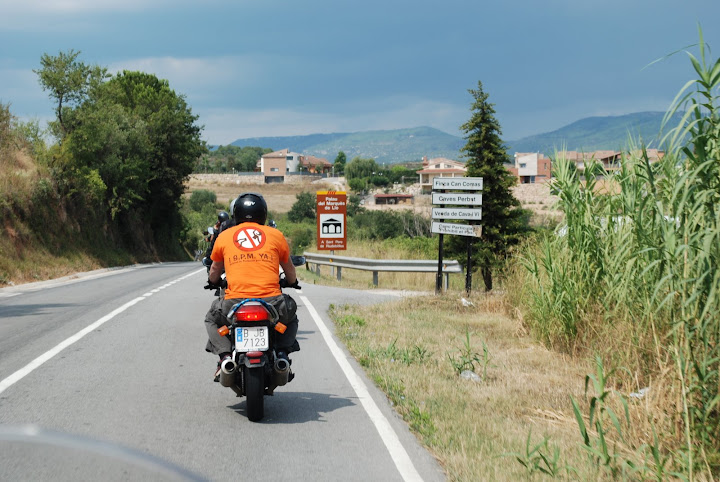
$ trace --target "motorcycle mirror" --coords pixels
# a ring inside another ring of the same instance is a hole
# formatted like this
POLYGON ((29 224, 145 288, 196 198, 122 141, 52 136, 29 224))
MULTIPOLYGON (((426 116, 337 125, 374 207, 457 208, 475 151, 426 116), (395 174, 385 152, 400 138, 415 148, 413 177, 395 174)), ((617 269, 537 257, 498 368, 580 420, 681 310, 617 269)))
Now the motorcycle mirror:
POLYGON ((291 254, 291 261, 294 266, 301 266, 305 264, 306 264, 306 258, 303 256, 292 256, 291 254))
POLYGON ((274 220, 270 220, 267 225, 270 227, 275 228, 277 228, 277 225, 275 221, 274 220))
POLYGON ((208 257, 204 257, 202 260, 202 264, 207 267, 210 267, 212 264, 212 260, 208 257))
POLYGON ((208 234, 212 235, 216 232, 215 231, 214 227, 208 227, 207 231, 208 233, 208 234))

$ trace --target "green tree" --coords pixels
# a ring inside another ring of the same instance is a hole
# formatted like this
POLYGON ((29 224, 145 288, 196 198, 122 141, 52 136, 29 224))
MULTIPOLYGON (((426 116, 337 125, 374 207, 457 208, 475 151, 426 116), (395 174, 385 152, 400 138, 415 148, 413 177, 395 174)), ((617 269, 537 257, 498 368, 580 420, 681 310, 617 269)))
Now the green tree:
POLYGON ((303 192, 296 195, 296 201, 293 205, 288 213, 288 219, 294 223, 299 223, 305 220, 310 220, 315 221, 316 217, 316 198, 314 194, 309 192, 303 192))
POLYGON ((196 124, 198 117, 192 113, 183 96, 175 93, 169 86, 168 81, 159 79, 152 74, 124 71, 103 85, 104 89, 99 94, 120 106, 140 124, 145 126, 147 138, 152 154, 149 158, 149 170, 143 173, 137 173, 147 179, 147 193, 142 206, 145 220, 149 223, 157 240, 163 237, 167 243, 173 239, 182 222, 179 216, 179 202, 184 192, 184 183, 192 171, 196 161, 208 149, 200 137, 202 127, 196 124))
POLYGON ((418 178, 417 169, 412 169, 408 167, 400 165, 395 165, 385 171, 385 174, 390 182, 397 183, 411 183, 415 182, 418 178))
POLYGON ((199 190, 193 191, 189 199, 189 205, 192 210, 198 212, 202 211, 205 205, 210 204, 214 207, 214 206, 217 201, 217 196, 213 191, 201 189, 199 190))
POLYGON ((355 192, 361 192, 365 190, 367 186, 367 183, 365 179, 359 178, 349 179, 348 184, 351 190, 355 192))
POLYGON ((350 194, 347 199, 347 216, 351 217, 357 214, 365 211, 365 209, 361 204, 362 199, 359 195, 355 194, 350 194))
POLYGON ((86 100, 91 90, 108 77, 107 69, 95 65, 91 66, 77 60, 80 52, 72 50, 68 52, 60 52, 56 57, 44 53, 41 57, 41 69, 32 71, 38 75, 39 81, 43 89, 49 91, 50 97, 56 101, 56 123, 50 123, 51 130, 58 139, 62 140, 72 128, 72 108, 77 106, 86 100))
POLYGON ((339 151, 334 161, 333 165, 335 174, 340 175, 344 173, 347 159, 344 151, 339 151))
MULTIPOLYGON (((467 143, 461 150, 467 158, 466 164, 468 177, 483 177, 482 237, 476 241, 472 256, 474 265, 479 267, 487 292, 493 288, 493 269, 497 268, 508 255, 509 247, 517 243, 529 229, 528 225, 529 217, 527 211, 520 208, 520 203, 513 195, 511 189, 516 180, 504 165, 508 160, 506 149, 501 139, 501 127, 495 116, 494 104, 488 102, 489 95, 484 92, 482 83, 478 81, 478 89, 468 89, 474 100, 471 109, 473 113, 469 121, 461 126, 467 143)), ((448 248, 460 261, 466 240, 459 236, 450 236, 448 248)))
POLYGON ((345 167, 345 177, 349 180, 361 178, 368 178, 372 176, 380 170, 375 160, 371 158, 354 157, 345 167))

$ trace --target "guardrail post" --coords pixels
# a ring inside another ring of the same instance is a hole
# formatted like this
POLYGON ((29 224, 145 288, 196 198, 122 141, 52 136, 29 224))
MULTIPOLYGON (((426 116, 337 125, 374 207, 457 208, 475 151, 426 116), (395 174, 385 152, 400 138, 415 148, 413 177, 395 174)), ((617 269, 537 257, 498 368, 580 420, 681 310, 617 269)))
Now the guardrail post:
POLYGON ((316 264, 316 273, 319 277, 320 275, 320 264, 316 264))
POLYGON ((374 286, 378 287, 378 271, 373 271, 373 282, 374 286))
POLYGON ((449 273, 444 273, 445 275, 444 286, 444 290, 447 292, 449 288, 449 273))
POLYGON ((337 273, 337 280, 340 281, 341 281, 341 275, 342 267, 338 267, 340 266, 336 267, 337 273))

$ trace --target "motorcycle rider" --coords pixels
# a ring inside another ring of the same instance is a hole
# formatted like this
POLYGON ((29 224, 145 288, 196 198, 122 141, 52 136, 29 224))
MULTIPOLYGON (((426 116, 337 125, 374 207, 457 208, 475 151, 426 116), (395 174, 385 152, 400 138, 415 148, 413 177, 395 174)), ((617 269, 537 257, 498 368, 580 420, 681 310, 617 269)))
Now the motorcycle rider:
MULTIPOLYGON (((214 233, 208 237, 207 241, 209 244, 205 254, 205 258, 209 258, 212 252, 217 237, 221 231, 235 224, 231 220, 230 215, 225 211, 221 211, 218 215, 218 220, 214 226, 214 233)), ((231 213, 233 205, 231 202, 231 213)))
POLYGON ((213 287, 220 283, 221 275, 225 271, 227 284, 224 299, 218 298, 213 302, 205 318, 205 324, 209 339, 205 350, 220 356, 215 376, 217 382, 221 360, 231 355, 232 345, 229 339, 218 334, 217 329, 227 323, 226 316, 235 304, 247 298, 259 298, 274 306, 280 316, 279 321, 288 326, 284 334, 276 333, 277 356, 287 358, 287 354, 301 349, 295 339, 299 325, 296 313, 297 305, 290 296, 282 293, 279 281, 279 268, 284 269, 286 286, 299 288, 295 268, 291 261, 289 245, 280 230, 264 225, 267 219, 267 205, 262 195, 255 193, 243 193, 234 201, 233 212, 234 226, 225 229, 218 236, 211 254, 212 263, 208 277, 208 286, 213 287))

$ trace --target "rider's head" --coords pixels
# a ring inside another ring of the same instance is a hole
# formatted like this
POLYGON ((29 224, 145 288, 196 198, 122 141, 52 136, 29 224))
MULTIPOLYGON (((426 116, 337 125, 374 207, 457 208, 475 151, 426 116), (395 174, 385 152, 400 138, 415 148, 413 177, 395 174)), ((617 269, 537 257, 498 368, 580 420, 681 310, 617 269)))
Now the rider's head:
POLYGON ((242 193, 235 201, 233 208, 233 216, 236 224, 240 224, 244 222, 255 222, 259 224, 265 224, 267 217, 267 205, 262 195, 255 193, 242 193))
POLYGON ((230 219, 230 217, 228 213, 224 211, 221 211, 218 215, 218 222, 221 224, 230 219))

